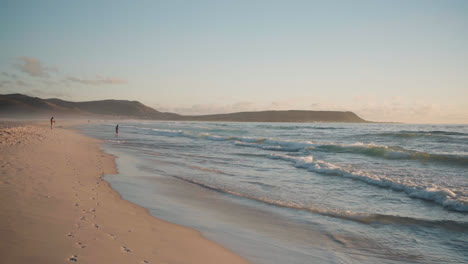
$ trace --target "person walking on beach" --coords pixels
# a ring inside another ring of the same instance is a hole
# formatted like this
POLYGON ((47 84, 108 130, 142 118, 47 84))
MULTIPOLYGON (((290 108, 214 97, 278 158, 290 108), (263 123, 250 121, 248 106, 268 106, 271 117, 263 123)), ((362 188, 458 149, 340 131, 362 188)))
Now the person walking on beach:
POLYGON ((50 120, 50 125, 51 131, 55 122, 53 115, 50 120))
POLYGON ((115 128, 116 136, 118 136, 119 132, 119 125, 117 124, 115 128))

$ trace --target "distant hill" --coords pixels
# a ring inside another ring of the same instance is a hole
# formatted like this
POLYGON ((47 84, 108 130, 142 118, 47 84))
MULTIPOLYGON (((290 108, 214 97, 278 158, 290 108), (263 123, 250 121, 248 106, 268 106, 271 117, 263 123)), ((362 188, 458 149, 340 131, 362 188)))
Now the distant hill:
POLYGON ((21 94, 9 94, 7 95, 0 95, 0 117, 31 117, 49 115, 58 115, 66 117, 74 117, 83 116, 101 118, 99 117, 112 118, 130 118, 153 119, 161 119, 165 120, 179 117, 177 114, 160 112, 137 101, 119 100, 107 100, 80 102, 75 102, 67 101, 55 98, 47 99, 43 99, 36 97, 32 97, 21 94))
POLYGON ((241 112, 237 113, 193 116, 176 114, 174 113, 160 112, 137 101, 117 100, 107 100, 80 102, 72 102, 54 98, 50 99, 43 99, 36 97, 32 97, 20 94, 8 94, 6 95, 0 95, 0 117, 42 117, 52 115, 64 117, 83 117, 106 118, 127 118, 161 120, 188 121, 208 121, 249 122, 349 122, 357 123, 362 122, 367 122, 352 112, 332 111, 312 111, 298 110, 276 111, 241 112))
POLYGON ((246 112, 242 112, 226 114, 205 115, 199 116, 181 116, 180 118, 184 120, 207 121, 220 121, 243 122, 366 122, 354 113, 349 111, 345 112, 339 111, 319 111, 297 110, 289 110, 285 111, 266 111, 246 112))

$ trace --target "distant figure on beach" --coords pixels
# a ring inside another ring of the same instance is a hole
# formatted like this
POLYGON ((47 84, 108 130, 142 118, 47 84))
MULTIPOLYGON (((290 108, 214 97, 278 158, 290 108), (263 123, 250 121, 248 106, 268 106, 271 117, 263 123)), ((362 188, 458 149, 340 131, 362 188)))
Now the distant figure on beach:
POLYGON ((50 120, 50 125, 51 131, 55 122, 53 115, 50 120))
POLYGON ((118 136, 119 132, 119 125, 117 124, 115 128, 116 136, 118 136))

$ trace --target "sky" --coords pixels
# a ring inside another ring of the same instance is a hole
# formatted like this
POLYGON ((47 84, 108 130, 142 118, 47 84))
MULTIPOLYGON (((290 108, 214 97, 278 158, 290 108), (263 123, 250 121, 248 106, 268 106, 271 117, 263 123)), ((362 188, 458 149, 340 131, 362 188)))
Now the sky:
POLYGON ((418 123, 468 123, 468 1, 395 0, 389 1, 312 1, 209 0, 125 1, 44 1, 0 0, 0 94, 19 93, 45 98, 58 98, 74 101, 113 99, 137 100, 158 110, 186 114, 203 114, 266 110, 325 110, 352 111, 367 120, 418 123))

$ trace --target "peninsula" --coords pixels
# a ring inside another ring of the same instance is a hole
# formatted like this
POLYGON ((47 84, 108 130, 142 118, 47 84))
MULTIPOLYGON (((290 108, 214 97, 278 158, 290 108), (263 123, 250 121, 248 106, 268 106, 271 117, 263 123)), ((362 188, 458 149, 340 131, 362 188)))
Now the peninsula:
POLYGON ((138 119, 160 120, 183 121, 207 121, 230 122, 333 122, 356 123, 363 123, 368 122, 352 112, 348 111, 318 111, 300 110, 241 112, 236 113, 205 115, 181 115, 176 113, 160 112, 137 101, 119 100, 108 100, 77 102, 67 101, 55 98, 47 99, 43 99, 20 94, 9 94, 5 95, 0 95, 0 117, 12 117, 16 118, 33 117, 42 117, 52 115, 57 115, 70 118, 77 117, 119 119, 125 119, 129 118, 138 119))

